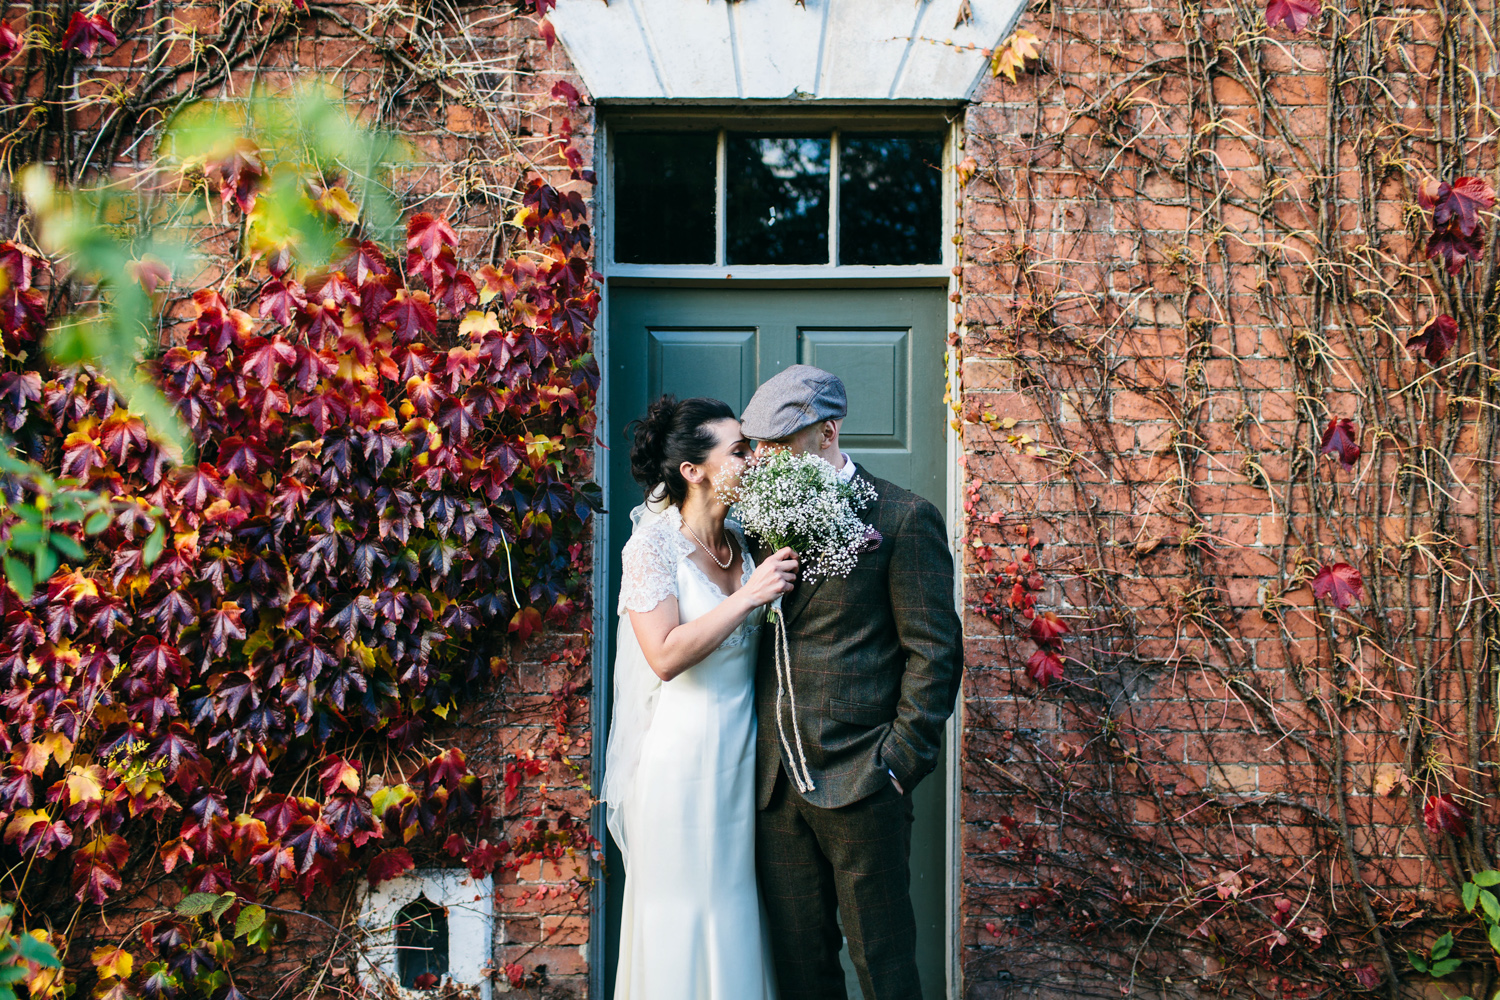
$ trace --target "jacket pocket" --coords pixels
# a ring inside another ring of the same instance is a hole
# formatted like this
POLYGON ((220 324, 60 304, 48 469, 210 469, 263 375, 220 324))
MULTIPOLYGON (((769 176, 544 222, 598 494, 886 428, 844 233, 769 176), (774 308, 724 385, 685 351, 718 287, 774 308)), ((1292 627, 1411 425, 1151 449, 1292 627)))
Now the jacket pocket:
POLYGON ((850 724, 872 727, 884 724, 893 720, 894 712, 890 709, 877 705, 863 704, 830 697, 830 715, 834 720, 850 724))

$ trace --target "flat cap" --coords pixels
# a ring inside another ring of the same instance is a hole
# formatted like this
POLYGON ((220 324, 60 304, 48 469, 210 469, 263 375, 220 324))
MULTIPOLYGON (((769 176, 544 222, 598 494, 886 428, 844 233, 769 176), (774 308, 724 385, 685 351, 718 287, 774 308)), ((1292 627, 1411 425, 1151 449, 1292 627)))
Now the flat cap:
POLYGON ((847 415, 847 394, 844 384, 836 375, 813 366, 799 364, 790 366, 764 383, 757 389, 741 417, 744 435, 760 440, 780 440, 822 420, 841 419, 847 415))

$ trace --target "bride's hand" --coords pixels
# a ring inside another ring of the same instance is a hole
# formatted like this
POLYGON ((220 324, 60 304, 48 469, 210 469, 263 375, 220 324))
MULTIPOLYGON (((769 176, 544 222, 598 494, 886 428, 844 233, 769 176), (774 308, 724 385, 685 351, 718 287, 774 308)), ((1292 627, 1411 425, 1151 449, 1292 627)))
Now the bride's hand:
POLYGON ((769 604, 778 597, 791 591, 795 583, 798 564, 796 553, 789 547, 784 547, 768 557, 757 566, 742 590, 751 608, 769 604))

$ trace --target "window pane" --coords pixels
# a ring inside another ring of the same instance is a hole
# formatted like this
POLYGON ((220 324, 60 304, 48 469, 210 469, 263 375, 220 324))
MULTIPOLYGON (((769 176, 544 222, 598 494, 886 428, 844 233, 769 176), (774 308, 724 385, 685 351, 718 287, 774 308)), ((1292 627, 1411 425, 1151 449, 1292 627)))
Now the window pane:
POLYGON ((777 138, 730 135, 727 152, 727 254, 729 264, 805 264, 828 263, 830 139, 824 138, 777 138))
POLYGON ((614 137, 614 259, 619 262, 661 264, 713 264, 715 255, 716 167, 717 136, 712 133, 621 133, 614 137))
POLYGON ((449 949, 447 916, 445 910, 422 896, 401 909, 397 915, 396 931, 398 979, 404 989, 430 989, 448 972, 449 949), (434 978, 418 982, 424 975, 434 978))
POLYGON ((841 264, 920 264, 941 262, 942 189, 942 140, 941 136, 844 136, 840 152, 839 248, 841 264))

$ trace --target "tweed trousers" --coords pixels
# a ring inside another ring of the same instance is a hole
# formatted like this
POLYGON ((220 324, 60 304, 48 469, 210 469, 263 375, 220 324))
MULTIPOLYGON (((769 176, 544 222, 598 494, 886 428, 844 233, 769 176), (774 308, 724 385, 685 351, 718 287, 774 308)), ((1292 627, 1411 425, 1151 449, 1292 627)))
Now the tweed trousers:
POLYGON ((808 803, 791 784, 784 771, 779 771, 769 805, 757 813, 757 869, 768 918, 771 945, 781 1000, 847 1000, 845 976, 839 960, 842 934, 834 913, 837 908, 865 1000, 921 1000, 921 990, 916 963, 916 925, 910 898, 910 851, 913 814, 910 796, 899 794, 892 785, 843 807, 825 809, 808 803))

